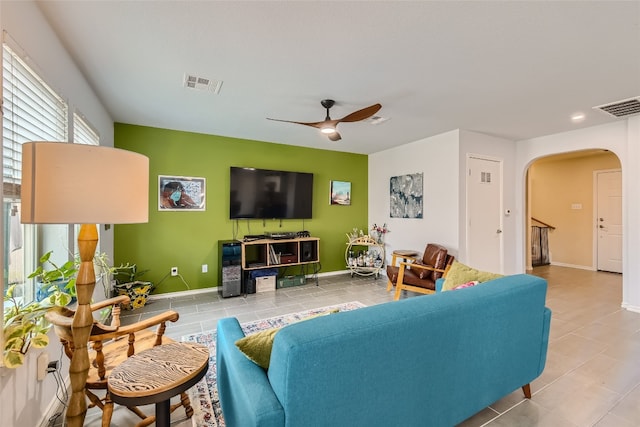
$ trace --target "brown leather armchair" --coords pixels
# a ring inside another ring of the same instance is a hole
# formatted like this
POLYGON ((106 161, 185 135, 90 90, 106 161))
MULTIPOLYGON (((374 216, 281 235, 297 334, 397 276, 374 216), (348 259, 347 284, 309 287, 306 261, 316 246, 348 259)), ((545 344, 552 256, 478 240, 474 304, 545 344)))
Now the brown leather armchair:
POLYGON ((391 290, 392 286, 396 286, 394 300, 398 300, 402 290, 409 290, 415 292, 426 294, 435 293, 435 281, 439 278, 443 276, 454 261, 454 257, 448 254, 448 250, 444 247, 440 245, 429 243, 426 247, 424 252, 422 258, 403 256, 403 260, 396 267, 394 264, 387 266, 387 272, 388 280, 387 291, 391 290))

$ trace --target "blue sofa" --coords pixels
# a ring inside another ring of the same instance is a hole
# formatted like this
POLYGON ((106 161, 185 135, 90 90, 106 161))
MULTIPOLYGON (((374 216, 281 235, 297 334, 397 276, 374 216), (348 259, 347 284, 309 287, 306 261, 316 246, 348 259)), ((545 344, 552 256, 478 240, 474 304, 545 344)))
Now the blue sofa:
POLYGON ((227 426, 288 426, 292 427, 325 426, 454 426, 520 387, 527 393, 530 383, 542 373, 545 365, 551 314, 545 303, 547 285, 545 280, 531 275, 519 274, 500 278, 469 288, 421 296, 316 318, 284 327, 275 337, 268 371, 253 363, 238 350, 234 342, 244 336, 236 318, 220 319, 217 331, 217 383, 222 410, 227 426))

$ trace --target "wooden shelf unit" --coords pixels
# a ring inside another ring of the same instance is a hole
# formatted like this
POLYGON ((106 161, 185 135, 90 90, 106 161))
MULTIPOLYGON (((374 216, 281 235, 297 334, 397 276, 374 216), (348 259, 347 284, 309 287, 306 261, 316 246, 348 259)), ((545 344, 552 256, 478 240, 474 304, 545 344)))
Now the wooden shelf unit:
POLYGON ((251 270, 317 263, 319 262, 319 238, 311 237, 305 237, 303 238, 281 239, 264 239, 242 242, 242 249, 241 253, 242 265, 243 270, 251 270))

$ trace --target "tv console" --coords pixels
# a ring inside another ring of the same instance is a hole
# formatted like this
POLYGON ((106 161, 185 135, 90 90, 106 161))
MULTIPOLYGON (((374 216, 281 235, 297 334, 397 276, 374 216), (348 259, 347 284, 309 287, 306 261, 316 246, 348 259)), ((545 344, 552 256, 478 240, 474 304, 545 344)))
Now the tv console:
MULTIPOLYGON (((294 238, 271 239, 267 238, 247 241, 246 239, 240 242, 241 246, 241 264, 244 274, 253 270, 272 268, 298 266, 302 269, 306 265, 319 263, 319 238, 313 237, 306 237, 300 238, 296 237, 294 238)), ((316 284, 318 284, 317 274, 315 276, 316 284)))

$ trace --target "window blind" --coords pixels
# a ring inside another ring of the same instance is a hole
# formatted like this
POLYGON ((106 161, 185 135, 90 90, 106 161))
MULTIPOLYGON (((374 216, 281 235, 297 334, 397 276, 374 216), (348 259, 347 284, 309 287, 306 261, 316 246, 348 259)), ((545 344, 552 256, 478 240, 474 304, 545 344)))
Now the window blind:
POLYGON ((4 184, 10 183, 19 184, 21 173, 21 144, 30 141, 67 141, 67 106, 63 99, 59 96, 7 45, 3 45, 3 145, 3 180, 4 184))
POLYGON ((100 138, 98 134, 84 118, 82 115, 77 112, 75 112, 73 116, 74 120, 73 125, 73 142, 77 144, 95 145, 99 145, 100 138))

